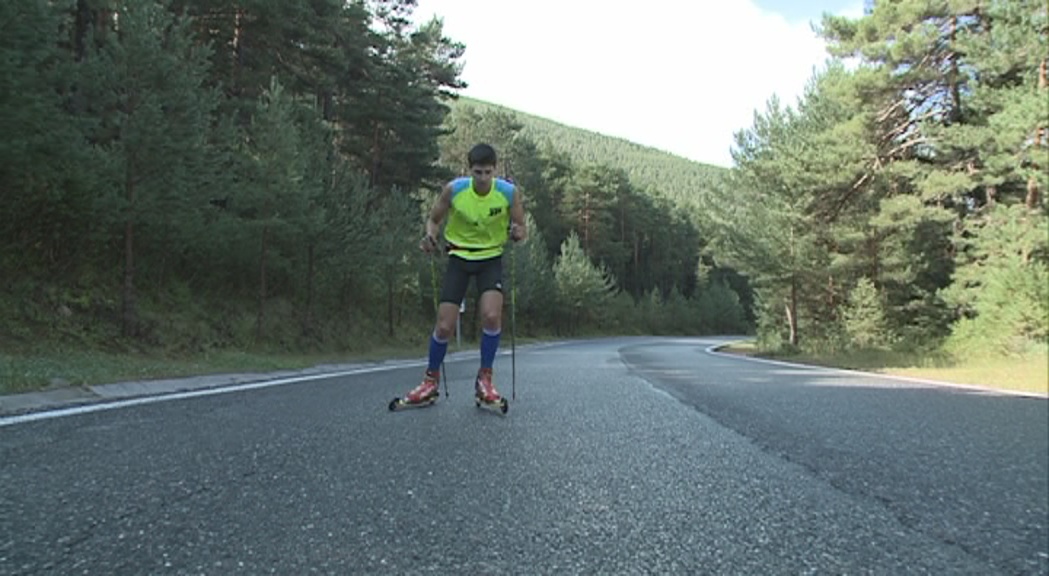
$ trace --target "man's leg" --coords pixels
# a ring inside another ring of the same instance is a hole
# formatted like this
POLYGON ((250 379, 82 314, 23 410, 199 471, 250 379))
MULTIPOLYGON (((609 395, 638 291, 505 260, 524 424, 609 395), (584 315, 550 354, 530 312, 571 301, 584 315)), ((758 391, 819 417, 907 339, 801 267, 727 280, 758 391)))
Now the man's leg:
POLYGON ((431 335, 428 359, 428 372, 437 374, 445 357, 450 336, 454 329, 460 306, 442 301, 439 305, 438 314, 434 330, 431 335))
POLYGON ((478 376, 478 389, 489 401, 497 399, 499 396, 491 382, 492 369, 500 340, 503 302, 502 283, 502 261, 500 257, 485 262, 477 277, 478 290, 481 294, 479 305, 482 321, 482 334, 480 350, 480 368, 478 376))
POLYGON ((488 290, 481 294, 480 303, 480 310, 482 318, 481 369, 491 369, 499 346, 501 333, 501 319, 503 303, 503 293, 497 290, 488 290))
POLYGON ((459 314, 460 304, 466 292, 470 276, 467 262, 455 256, 450 256, 442 285, 437 317, 434 330, 431 336, 428 364, 428 372, 436 374, 446 354, 448 342, 454 330, 459 314))
POLYGON ((440 368, 446 354, 449 336, 454 328, 459 312, 459 305, 451 302, 461 301, 466 290, 468 277, 460 259, 454 257, 449 257, 442 284, 440 300, 434 327, 429 341, 428 364, 422 383, 410 392, 407 397, 408 402, 420 402, 439 395, 438 384, 440 368))

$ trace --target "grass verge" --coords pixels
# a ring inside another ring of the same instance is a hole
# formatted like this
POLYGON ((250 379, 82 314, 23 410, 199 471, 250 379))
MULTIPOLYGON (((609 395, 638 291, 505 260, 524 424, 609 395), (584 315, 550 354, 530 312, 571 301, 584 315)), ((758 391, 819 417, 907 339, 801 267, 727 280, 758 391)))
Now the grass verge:
POLYGON ((979 385, 998 389, 1049 394, 1049 355, 1044 350, 1020 358, 958 359, 947 356, 922 356, 893 351, 862 351, 854 353, 819 356, 806 354, 784 355, 773 355, 760 352, 753 341, 742 341, 721 349, 722 352, 763 357, 798 363, 848 369, 961 384, 979 385))
MULTIPOLYGON (((404 344, 388 344, 371 348, 367 351, 342 354, 300 354, 230 351, 224 351, 190 357, 173 357, 154 354, 104 352, 77 348, 45 348, 16 354, 0 352, 0 394, 11 394, 73 386, 84 386, 126 381, 189 377, 202 375, 228 373, 262 373, 286 370, 298 370, 326 364, 344 364, 392 359, 424 358, 428 350, 423 346, 404 344)), ((465 341, 459 349, 453 340, 448 352, 476 350, 477 343, 465 341)), ((540 339, 518 337, 515 345, 524 345, 540 341, 540 339)), ((503 351, 509 351, 510 343, 504 340, 501 346, 503 351)))

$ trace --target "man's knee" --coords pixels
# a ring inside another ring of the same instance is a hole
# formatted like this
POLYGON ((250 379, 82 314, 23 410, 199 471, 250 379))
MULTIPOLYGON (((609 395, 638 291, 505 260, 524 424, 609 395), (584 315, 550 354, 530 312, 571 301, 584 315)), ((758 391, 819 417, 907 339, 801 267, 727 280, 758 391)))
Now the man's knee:
POLYGON ((498 326, 501 320, 501 311, 497 309, 495 310, 491 310, 483 312, 483 320, 486 325, 490 327, 494 327, 498 326))
POLYGON ((502 314, 501 295, 493 293, 489 298, 486 298, 480 311, 483 324, 487 329, 496 329, 500 327, 502 314))
POLYGON ((458 307, 453 304, 445 303, 441 303, 440 305, 437 323, 435 330, 437 337, 442 340, 446 340, 452 335, 454 331, 458 313, 458 307))

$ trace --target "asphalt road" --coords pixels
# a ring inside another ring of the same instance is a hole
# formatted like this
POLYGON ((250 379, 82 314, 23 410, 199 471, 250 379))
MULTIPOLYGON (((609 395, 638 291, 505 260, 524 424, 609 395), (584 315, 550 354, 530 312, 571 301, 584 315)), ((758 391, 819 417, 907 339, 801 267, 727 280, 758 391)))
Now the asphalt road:
MULTIPOLYGON (((451 395, 429 408, 390 414, 387 401, 417 383, 421 369, 412 367, 94 412, 0 426, 0 574, 576 574, 663 573, 792 574, 819 573, 900 574, 1049 574, 1049 414, 1046 401, 746 361, 706 354, 707 340, 625 339, 559 345, 517 352, 517 399, 506 416, 476 409, 469 394, 476 359, 447 365, 451 395)), ((501 355, 496 367, 496 384, 509 396, 510 358, 501 355)))

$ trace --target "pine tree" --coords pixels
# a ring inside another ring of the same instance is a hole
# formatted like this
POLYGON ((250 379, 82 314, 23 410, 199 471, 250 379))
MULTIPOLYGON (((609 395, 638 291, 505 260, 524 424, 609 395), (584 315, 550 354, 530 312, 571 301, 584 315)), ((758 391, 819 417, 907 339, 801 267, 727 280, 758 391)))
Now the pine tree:
POLYGON ((848 302, 844 310, 843 319, 845 331, 852 345, 859 349, 870 349, 883 347, 891 343, 891 339, 886 321, 880 294, 870 279, 865 277, 860 279, 850 293, 848 302))
POLYGON ((263 340, 267 302, 274 269, 286 271, 281 244, 287 242, 287 236, 298 234, 300 221, 308 212, 308 197, 303 190, 305 163, 300 145, 300 129, 295 120, 294 102, 277 79, 273 78, 268 88, 259 98, 241 153, 242 183, 251 185, 242 185, 233 201, 235 209, 245 224, 253 243, 257 242, 257 311, 255 329, 255 342, 263 340))
POLYGON ((537 226, 532 214, 526 213, 526 222, 529 232, 529 239, 522 245, 513 244, 507 248, 513 252, 504 257, 504 274, 516 290, 517 319, 525 321, 518 325, 536 331, 552 322, 556 303, 556 287, 550 260, 546 250, 546 244, 543 230, 537 226), (515 270, 509 267, 516 266, 515 270))
POLYGON ((5 87, 0 92, 0 202, 0 267, 10 279, 25 275, 54 277, 59 270, 67 270, 88 264, 90 244, 85 240, 91 231, 92 202, 88 153, 83 141, 82 126, 71 114, 67 106, 73 83, 73 54, 58 48, 63 6, 42 2, 4 2, 0 7, 0 21, 9 23, 0 37, 0 73, 5 87))
POLYGON ((562 245, 561 253, 554 265, 553 269, 556 285, 560 324, 569 333, 575 332, 584 326, 591 325, 598 315, 603 313, 615 286, 614 280, 605 269, 591 262, 583 250, 578 236, 573 231, 562 245))
POLYGON ((1010 206, 1000 205, 984 210, 979 217, 970 219, 967 228, 959 231, 959 244, 962 248, 956 281, 943 293, 961 317, 952 334, 950 345, 957 352, 969 355, 1020 354, 1032 343, 1046 343, 1049 312, 1049 244, 1045 236, 1049 221, 1044 212, 1029 210, 1023 202, 1010 206))
POLYGON ((396 187, 391 193, 376 193, 377 197, 368 204, 373 207, 368 218, 371 231, 367 242, 369 253, 368 264, 358 265, 358 273, 372 275, 379 280, 386 305, 386 324, 388 336, 394 336, 398 305, 402 292, 408 290, 408 280, 413 268, 407 256, 417 249, 419 239, 420 209, 419 203, 414 197, 396 187))
POLYGON ((800 340, 800 314, 808 276, 819 264, 817 243, 819 230, 814 219, 806 212, 810 199, 809 192, 797 182, 804 169, 796 164, 797 150, 806 146, 803 125, 796 112, 783 106, 774 98, 769 101, 765 114, 756 115, 754 128, 737 133, 734 154, 736 168, 734 185, 738 193, 733 202, 718 205, 711 217, 718 227, 718 245, 725 262, 749 275, 757 289, 766 292, 766 302, 781 301, 787 327, 789 345, 797 346, 800 340))
POLYGON ((704 283, 693 300, 699 326, 703 333, 714 334, 740 334, 746 332, 746 325, 745 312, 738 295, 722 278, 712 282, 704 283))
POLYGON ((105 35, 97 48, 88 49, 81 88, 92 97, 88 111, 97 123, 90 136, 103 157, 98 208, 102 222, 120 229, 124 268, 122 288, 122 328, 125 336, 139 334, 139 321, 136 284, 142 274, 152 275, 156 287, 163 279, 165 257, 173 246, 189 245, 200 230, 200 217, 204 204, 200 186, 207 181, 208 134, 211 115, 217 103, 217 95, 203 87, 208 73, 208 51, 194 44, 188 20, 173 16, 163 3, 148 2, 124 5, 113 15, 113 33, 105 35))

